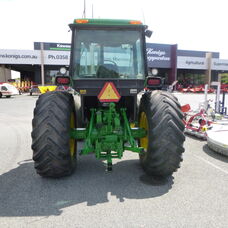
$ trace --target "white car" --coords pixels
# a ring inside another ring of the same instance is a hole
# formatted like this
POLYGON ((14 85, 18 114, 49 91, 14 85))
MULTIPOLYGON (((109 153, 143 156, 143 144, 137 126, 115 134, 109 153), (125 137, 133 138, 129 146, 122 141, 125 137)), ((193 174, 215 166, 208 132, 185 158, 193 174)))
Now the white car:
POLYGON ((10 84, 6 83, 0 83, 0 99, 3 96, 7 96, 5 97, 9 98, 13 95, 19 95, 19 93, 18 89, 14 86, 10 84))

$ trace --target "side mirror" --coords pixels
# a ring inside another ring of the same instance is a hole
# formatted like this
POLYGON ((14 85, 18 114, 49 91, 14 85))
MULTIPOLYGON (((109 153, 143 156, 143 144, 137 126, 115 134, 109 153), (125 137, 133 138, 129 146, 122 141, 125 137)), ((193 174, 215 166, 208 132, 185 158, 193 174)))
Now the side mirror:
POLYGON ((153 33, 154 32, 150 30, 146 30, 145 32, 145 36, 149 38, 150 38, 153 33))

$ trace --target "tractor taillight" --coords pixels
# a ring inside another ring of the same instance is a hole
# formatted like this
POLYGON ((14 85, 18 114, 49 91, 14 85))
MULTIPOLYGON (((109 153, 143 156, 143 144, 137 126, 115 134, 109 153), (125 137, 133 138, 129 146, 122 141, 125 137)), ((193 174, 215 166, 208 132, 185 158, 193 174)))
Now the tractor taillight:
POLYGON ((70 78, 65 76, 57 76, 56 79, 56 84, 59 85, 69 85, 70 83, 70 78))
POLYGON ((160 89, 162 86, 162 79, 159 77, 148 77, 146 83, 146 87, 149 89, 160 89))
POLYGON ((158 79, 150 79, 147 81, 147 85, 152 86, 159 86, 161 83, 162 82, 158 79))

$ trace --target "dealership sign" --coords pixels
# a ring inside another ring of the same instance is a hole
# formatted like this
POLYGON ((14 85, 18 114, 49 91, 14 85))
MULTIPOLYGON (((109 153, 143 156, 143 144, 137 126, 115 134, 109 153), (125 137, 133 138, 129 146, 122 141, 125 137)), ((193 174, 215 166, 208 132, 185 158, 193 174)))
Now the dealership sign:
MULTIPOLYGON (((69 43, 51 43, 43 42, 43 49, 46 50, 62 51, 70 51, 71 47, 71 44, 69 43)), ((34 50, 41 50, 41 42, 34 42, 34 50)))
POLYGON ((212 59, 212 69, 215 70, 221 70, 228 71, 228 60, 218 59, 212 59))
POLYGON ((206 70, 207 68, 207 64, 208 66, 206 58, 195 57, 179 56, 177 58, 177 68, 180 69, 195 69, 206 70))
POLYGON ((146 45, 147 58, 148 62, 148 67, 169 68, 170 68, 171 64, 171 45, 148 43, 146 45))
MULTIPOLYGON (((192 57, 182 56, 178 56, 177 59, 177 69, 192 69, 207 70, 208 68, 208 63, 206 58, 192 57)), ((211 70, 219 70, 228 71, 228 60, 224 60, 215 58, 212 58, 211 63, 211 70)))
POLYGON ((24 50, 8 50, 0 49, 0 64, 39 64, 41 63, 40 56, 40 51, 24 50))
MULTIPOLYGON (((35 50, 8 50, 0 49, 0 64, 25 64, 40 65, 41 63, 41 51, 35 50)), ((44 65, 69 65, 70 53, 69 51, 43 51, 44 55, 44 65)))

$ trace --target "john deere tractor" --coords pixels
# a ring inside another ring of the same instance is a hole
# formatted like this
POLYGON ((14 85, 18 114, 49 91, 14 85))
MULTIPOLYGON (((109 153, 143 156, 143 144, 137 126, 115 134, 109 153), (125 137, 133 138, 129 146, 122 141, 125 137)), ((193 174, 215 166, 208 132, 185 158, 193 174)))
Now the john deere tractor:
POLYGON ((64 75, 56 77, 56 84, 61 85, 69 85, 75 90, 74 95, 63 91, 55 91, 42 94, 37 101, 32 122, 32 145, 35 168, 38 174, 45 177, 59 177, 70 175, 76 167, 77 154, 84 155, 94 153, 96 158, 106 161, 108 171, 112 170, 113 159, 122 158, 124 151, 131 151, 138 154, 143 170, 149 175, 159 177, 167 177, 179 168, 182 159, 184 136, 184 125, 182 121, 183 116, 177 99, 171 94, 161 90, 161 79, 147 76, 147 62, 145 37, 152 34, 140 21, 126 20, 91 19, 75 19, 73 23, 69 25, 72 31, 72 40, 69 76, 64 75), (82 140, 82 149, 78 152, 77 145, 82 140))

